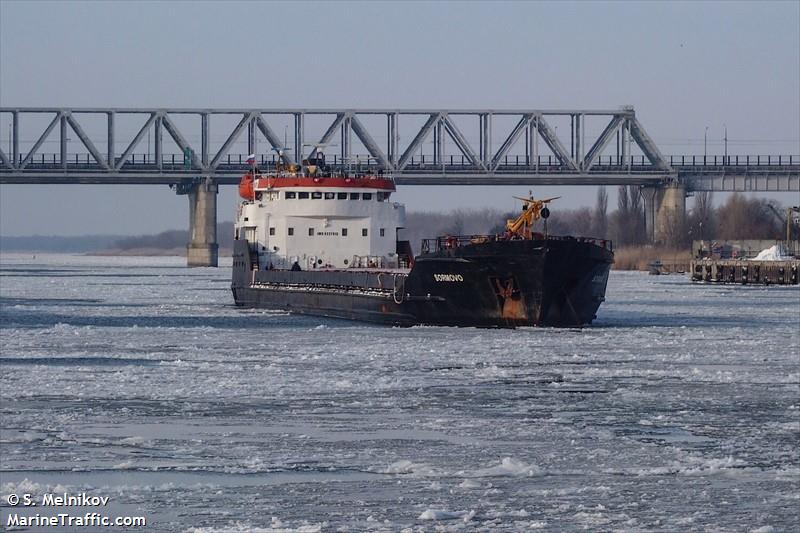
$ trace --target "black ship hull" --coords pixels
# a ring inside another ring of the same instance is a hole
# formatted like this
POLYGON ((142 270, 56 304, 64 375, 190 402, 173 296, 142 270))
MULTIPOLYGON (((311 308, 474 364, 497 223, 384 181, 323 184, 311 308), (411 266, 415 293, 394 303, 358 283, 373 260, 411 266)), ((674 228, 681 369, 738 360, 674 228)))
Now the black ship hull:
POLYGON ((608 276, 613 257, 610 246, 600 241, 567 237, 551 237, 531 240, 497 240, 442 246, 417 256, 410 271, 341 270, 295 271, 259 269, 246 240, 235 240, 232 288, 235 303, 240 306, 284 310, 297 313, 374 322, 397 326, 431 325, 493 327, 548 326, 570 327, 590 324, 604 298, 608 276))

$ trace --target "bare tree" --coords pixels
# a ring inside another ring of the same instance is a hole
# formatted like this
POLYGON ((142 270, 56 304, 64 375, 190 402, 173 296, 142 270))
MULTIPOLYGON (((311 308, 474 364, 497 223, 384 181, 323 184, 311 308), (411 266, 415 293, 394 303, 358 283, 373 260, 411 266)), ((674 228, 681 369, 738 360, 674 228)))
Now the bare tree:
POLYGON ((622 184, 618 189, 618 212, 627 214, 629 210, 629 205, 628 188, 622 184))
POLYGON ((614 241, 620 246, 641 244, 646 241, 643 204, 639 189, 634 186, 623 186, 618 188, 618 209, 611 217, 609 233, 614 241))
POLYGON ((684 248, 689 244, 688 239, 688 234, 685 219, 676 213, 671 212, 667 214, 662 236, 663 242, 666 246, 673 248, 684 248))
POLYGON ((735 193, 716 211, 717 229, 714 237, 718 239, 780 239, 782 235, 782 228, 765 199, 749 199, 739 193, 735 193))
POLYGON ((630 243, 629 228, 627 222, 629 215, 629 204, 628 191, 627 187, 623 185, 618 187, 617 206, 617 210, 612 213, 610 223, 610 235, 613 241, 619 246, 624 246, 630 243))
POLYGON ((607 212, 608 206, 608 196, 605 187, 601 185, 598 189, 596 206, 594 212, 593 229, 593 233, 596 237, 605 238, 608 232, 608 216, 607 212))
POLYGON ((713 192, 704 191, 695 193, 694 200, 694 204, 688 218, 688 230, 692 239, 703 240, 713 238, 715 231, 715 215, 713 207, 713 192))
POLYGON ((631 185, 629 188, 629 213, 628 224, 630 225, 631 243, 636 244, 643 244, 647 242, 644 212, 644 205, 640 190, 638 186, 631 185))
POLYGON ((451 219, 449 224, 445 227, 444 233, 451 235, 460 235, 465 233, 465 212, 461 209, 457 209, 450 214, 451 219))

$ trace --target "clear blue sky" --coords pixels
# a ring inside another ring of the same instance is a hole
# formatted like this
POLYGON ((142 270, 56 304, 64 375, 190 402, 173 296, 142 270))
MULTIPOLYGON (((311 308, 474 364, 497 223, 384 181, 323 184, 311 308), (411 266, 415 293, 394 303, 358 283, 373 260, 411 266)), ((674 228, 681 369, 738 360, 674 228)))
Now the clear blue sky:
MULTIPOLYGON (((728 127, 731 153, 800 153, 800 2, 574 2, 303 3, 219 2, 28 2, 1 0, 0 5, 0 106, 270 107, 607 108, 633 104, 642 123, 665 153, 702 153, 704 127, 709 126, 709 152, 721 152, 722 124, 728 127)), ((31 234, 140 233, 187 227, 188 203, 164 187, 4 186, 0 190, 0 232, 7 235, 31 234)), ((412 210, 485 205, 506 208, 519 188, 408 188, 397 195, 412 210)), ((536 192, 563 194, 566 207, 592 204, 595 192, 592 188, 541 188, 536 192)), ((233 187, 220 194, 219 219, 231 219, 235 202, 233 187)), ((7 143, 7 126, 0 125, 0 142, 7 143)))

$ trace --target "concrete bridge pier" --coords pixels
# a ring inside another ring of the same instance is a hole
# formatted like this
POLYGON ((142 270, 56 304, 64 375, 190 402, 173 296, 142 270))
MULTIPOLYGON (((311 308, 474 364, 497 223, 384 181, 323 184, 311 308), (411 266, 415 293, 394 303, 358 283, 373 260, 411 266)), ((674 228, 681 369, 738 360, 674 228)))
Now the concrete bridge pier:
POLYGON ((218 185, 212 178, 206 177, 188 189, 190 221, 190 241, 187 246, 187 267, 218 267, 217 218, 217 203, 218 185))
POLYGON ((663 187, 647 186, 641 188, 641 193, 644 201, 645 221, 646 233, 649 241, 654 244, 669 244, 682 233, 686 223, 686 186, 680 183, 673 183, 663 187))
POLYGON ((684 185, 680 184, 672 184, 662 189, 661 201, 656 214, 656 242, 666 244, 672 244, 681 239, 686 226, 686 189, 684 185))
POLYGON ((655 243, 655 227, 657 204, 660 201, 659 188, 654 186, 643 186, 640 190, 644 203, 645 225, 647 241, 650 243, 655 243))

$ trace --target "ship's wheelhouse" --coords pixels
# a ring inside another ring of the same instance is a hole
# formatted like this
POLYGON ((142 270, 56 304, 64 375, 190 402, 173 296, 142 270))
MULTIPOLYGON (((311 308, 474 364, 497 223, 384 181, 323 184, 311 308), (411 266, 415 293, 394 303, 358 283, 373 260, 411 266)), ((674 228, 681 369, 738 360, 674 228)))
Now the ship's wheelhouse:
POLYGON ((403 266, 403 260, 397 254, 398 231, 405 226, 405 210, 403 205, 389 201, 395 185, 391 179, 380 177, 263 176, 244 178, 239 192, 244 198, 239 207, 236 223, 236 239, 247 239, 253 252, 257 253, 259 269, 280 269, 299 268, 303 270, 355 268, 390 268, 403 266))

